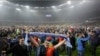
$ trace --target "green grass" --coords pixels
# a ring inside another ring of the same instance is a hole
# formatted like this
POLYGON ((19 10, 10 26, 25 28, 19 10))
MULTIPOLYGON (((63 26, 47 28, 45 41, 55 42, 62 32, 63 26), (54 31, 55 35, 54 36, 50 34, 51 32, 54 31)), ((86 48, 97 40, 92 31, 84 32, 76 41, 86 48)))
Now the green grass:
MULTIPOLYGON (((91 54, 90 47, 88 46, 86 46, 85 52, 85 56, 91 56, 91 54)), ((97 56, 100 56, 100 47, 98 47, 96 53, 97 51, 96 55, 97 53, 97 56)), ((73 50, 72 56, 79 56, 77 54, 77 50, 75 50, 74 52, 73 50)), ((60 52, 60 56, 66 56, 66 52, 64 51, 62 52, 60 52)))
MULTIPOLYGON (((87 45, 85 51, 85 56, 91 56, 90 49, 89 45, 88 47, 87 45)), ((59 55, 62 56, 66 56, 67 55, 65 49, 63 52, 59 52, 59 55)), ((97 49, 97 56, 100 56, 100 45, 97 49)), ((77 50, 75 50, 74 52, 73 50, 72 56, 79 56, 77 54, 77 50)), ((32 55, 30 56, 34 56, 34 51, 32 51, 32 55)), ((8 55, 11 56, 11 55, 12 54, 8 55)))

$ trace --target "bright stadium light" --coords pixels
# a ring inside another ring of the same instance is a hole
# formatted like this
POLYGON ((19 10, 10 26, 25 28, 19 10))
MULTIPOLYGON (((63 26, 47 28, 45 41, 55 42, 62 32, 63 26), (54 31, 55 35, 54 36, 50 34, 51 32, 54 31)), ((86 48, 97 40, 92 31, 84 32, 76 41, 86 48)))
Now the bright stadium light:
POLYGON ((76 6, 71 6, 68 8, 74 8, 76 6))
POLYGON ((87 20, 84 22, 88 23, 90 21, 87 20))
POLYGON ((0 7, 3 7, 3 4, 7 1, 5 0, 0 0, 0 7))
POLYGON ((0 4, 3 4, 5 1, 6 0, 0 0, 0 4))
POLYGON ((25 6, 25 8, 30 9, 30 6, 26 5, 28 6, 25 6))
POLYGON ((46 14, 45 17, 52 17, 52 15, 50 14, 46 14))
POLYGON ((71 1, 67 1, 67 4, 70 5, 71 3, 71 1))
POLYGON ((5 0, 0 0, 0 4, 8 1, 5 0))
POLYGON ((21 9, 20 8, 16 8, 16 11, 21 11, 21 9))
POLYGON ((54 9, 57 7, 55 6, 50 7, 54 9))
POLYGON ((0 1, 0 4, 4 3, 2 2, 4 1, 0 1))

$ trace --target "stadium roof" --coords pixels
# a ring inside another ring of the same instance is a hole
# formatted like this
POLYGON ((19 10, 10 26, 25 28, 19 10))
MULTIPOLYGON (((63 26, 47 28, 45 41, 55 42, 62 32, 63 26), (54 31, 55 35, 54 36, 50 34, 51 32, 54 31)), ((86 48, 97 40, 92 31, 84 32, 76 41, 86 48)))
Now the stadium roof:
POLYGON ((19 4, 26 5, 28 4, 29 5, 33 6, 46 7, 54 5, 59 5, 65 2, 66 1, 68 0, 8 0, 8 1, 19 4))

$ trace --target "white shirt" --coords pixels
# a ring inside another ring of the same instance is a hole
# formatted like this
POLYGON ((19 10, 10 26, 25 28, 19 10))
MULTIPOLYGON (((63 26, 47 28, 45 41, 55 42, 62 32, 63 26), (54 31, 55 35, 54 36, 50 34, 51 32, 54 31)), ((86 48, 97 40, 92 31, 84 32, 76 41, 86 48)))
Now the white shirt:
POLYGON ((72 48, 72 46, 70 42, 70 39, 68 37, 67 40, 65 43, 66 46, 72 48))

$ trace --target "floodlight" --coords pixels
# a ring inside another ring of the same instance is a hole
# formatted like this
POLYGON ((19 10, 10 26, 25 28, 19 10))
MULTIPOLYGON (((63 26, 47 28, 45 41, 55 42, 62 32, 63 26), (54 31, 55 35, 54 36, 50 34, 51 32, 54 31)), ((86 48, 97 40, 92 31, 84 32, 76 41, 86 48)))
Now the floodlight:
POLYGON ((67 4, 70 5, 71 3, 71 1, 67 1, 67 4))
POLYGON ((57 7, 55 6, 50 7, 54 9, 57 7))
POLYGON ((21 9, 20 8, 16 8, 16 11, 21 11, 21 9))
POLYGON ((27 5, 27 6, 24 7, 28 9, 31 7, 27 5))

